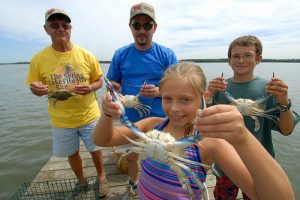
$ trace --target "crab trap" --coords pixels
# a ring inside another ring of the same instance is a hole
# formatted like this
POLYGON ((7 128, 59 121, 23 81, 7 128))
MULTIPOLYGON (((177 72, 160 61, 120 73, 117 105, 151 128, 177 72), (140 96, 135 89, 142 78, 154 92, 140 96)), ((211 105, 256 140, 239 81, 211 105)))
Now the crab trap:
POLYGON ((92 200, 99 199, 99 181, 98 177, 86 177, 86 184, 79 184, 78 180, 76 179, 56 180, 52 181, 36 182, 24 183, 17 191, 12 198, 14 200, 70 200, 92 199, 92 200))

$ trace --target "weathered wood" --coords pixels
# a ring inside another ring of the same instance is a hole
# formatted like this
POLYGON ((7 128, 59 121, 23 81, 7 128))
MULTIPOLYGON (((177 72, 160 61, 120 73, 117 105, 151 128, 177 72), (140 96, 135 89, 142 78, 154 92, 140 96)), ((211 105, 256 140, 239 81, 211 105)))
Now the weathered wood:
MULTIPOLYGON (((128 184, 128 174, 123 174, 118 170, 116 166, 116 162, 115 158, 111 154, 111 148, 102 148, 102 152, 104 157, 104 166, 107 176, 109 183, 109 192, 107 197, 103 198, 104 200, 109 199, 121 199, 127 190, 128 184)), ((74 174, 69 165, 67 158, 51 157, 34 179, 34 182, 52 181, 57 180, 72 179, 76 178, 74 174)), ((98 176, 96 171, 91 157, 82 144, 79 152, 83 161, 84 175, 87 177, 98 176)), ((215 185, 215 176, 208 172, 206 182, 209 192, 210 199, 213 200, 213 189, 215 185)), ((239 193, 238 199, 242 199, 241 193, 239 193)))

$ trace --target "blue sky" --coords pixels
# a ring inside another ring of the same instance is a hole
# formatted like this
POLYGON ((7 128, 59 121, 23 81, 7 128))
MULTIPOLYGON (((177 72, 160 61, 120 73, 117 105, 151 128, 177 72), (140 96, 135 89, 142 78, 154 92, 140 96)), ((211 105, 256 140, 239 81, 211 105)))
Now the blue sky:
MULTIPOLYGON (((280 59, 289 58, 300 58, 300 1, 296 0, 148 0, 147 2, 153 5, 155 9, 158 27, 153 40, 174 50, 179 59, 198 58, 225 58, 227 54, 227 49, 230 42, 238 36, 251 34, 259 37, 264 45, 263 57, 280 59)), ((141 1, 133 0, 28 0, 24 1, 16 0, 1 2, 0 23, 0 63, 9 62, 29 61, 35 53, 50 44, 50 39, 44 31, 43 27, 45 10, 54 7, 63 9, 68 12, 72 19, 72 41, 90 51, 100 60, 111 60, 114 52, 117 48, 131 43, 133 39, 128 26, 130 6, 141 1)))

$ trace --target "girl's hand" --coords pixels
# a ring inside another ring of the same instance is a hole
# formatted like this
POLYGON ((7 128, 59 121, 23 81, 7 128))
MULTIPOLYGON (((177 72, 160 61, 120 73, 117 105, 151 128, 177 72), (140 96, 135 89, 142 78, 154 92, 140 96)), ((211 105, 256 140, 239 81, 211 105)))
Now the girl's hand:
POLYGON ((247 137, 246 137, 249 132, 245 126, 244 123, 243 117, 240 113, 236 107, 229 105, 217 105, 207 108, 201 112, 200 108, 197 112, 197 114, 194 124, 195 122, 194 128, 199 131, 200 131, 203 136, 208 137, 225 139, 226 140, 233 145, 241 143, 245 141, 247 137))
POLYGON ((119 118, 121 114, 120 105, 117 103, 112 101, 112 97, 109 92, 105 92, 107 93, 102 97, 102 110, 105 115, 110 116, 114 118, 119 118))

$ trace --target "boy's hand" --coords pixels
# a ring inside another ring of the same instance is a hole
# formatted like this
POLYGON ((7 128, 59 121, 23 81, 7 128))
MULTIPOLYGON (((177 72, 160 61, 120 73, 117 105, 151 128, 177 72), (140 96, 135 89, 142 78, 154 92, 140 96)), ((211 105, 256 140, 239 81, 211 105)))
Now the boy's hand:
POLYGON ((279 103, 285 105, 289 104, 288 103, 288 85, 280 79, 275 77, 271 79, 271 81, 267 83, 266 88, 266 92, 271 94, 275 96, 278 102, 279 103))
POLYGON ((225 90, 227 86, 227 82, 224 81, 226 80, 222 77, 218 77, 210 81, 209 82, 208 90, 211 96, 212 96, 216 93, 215 92, 219 91, 223 91, 225 90))
POLYGON ((235 106, 227 105, 223 105, 219 104, 221 105, 217 105, 207 108, 202 111, 198 109, 196 118, 194 122, 194 128, 200 132, 203 136, 208 137, 225 139, 226 140, 233 145, 237 145, 243 143, 246 139, 249 132, 245 126, 244 123, 243 117, 235 106))

